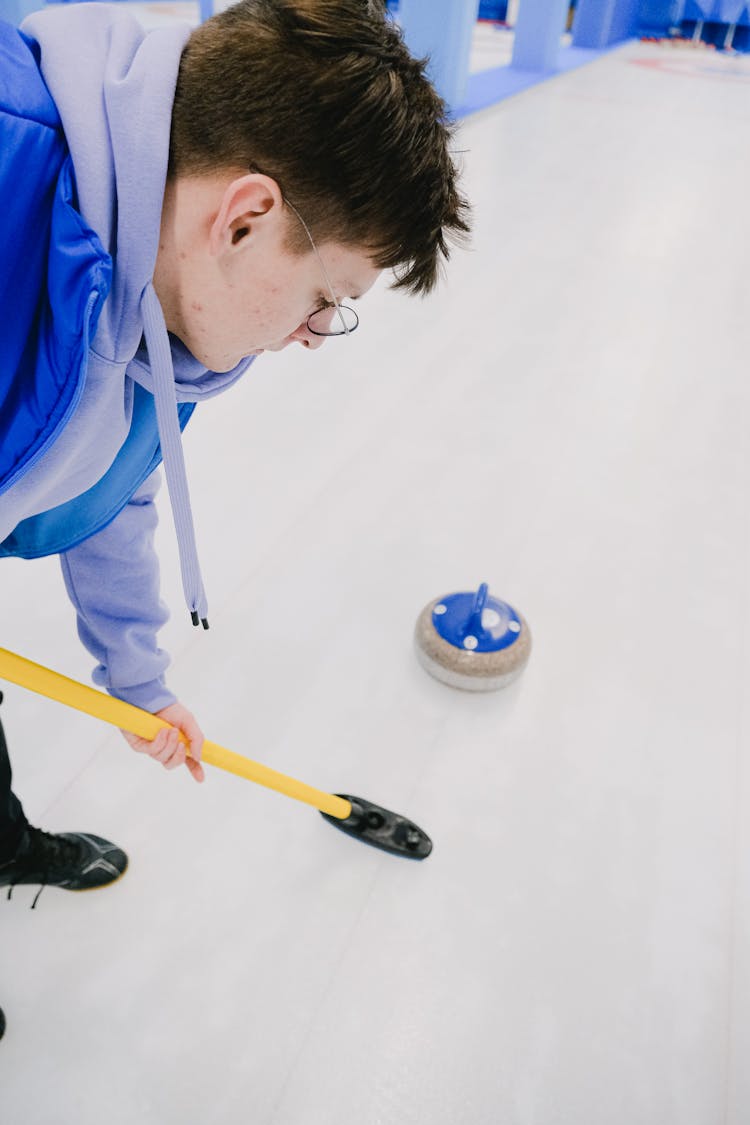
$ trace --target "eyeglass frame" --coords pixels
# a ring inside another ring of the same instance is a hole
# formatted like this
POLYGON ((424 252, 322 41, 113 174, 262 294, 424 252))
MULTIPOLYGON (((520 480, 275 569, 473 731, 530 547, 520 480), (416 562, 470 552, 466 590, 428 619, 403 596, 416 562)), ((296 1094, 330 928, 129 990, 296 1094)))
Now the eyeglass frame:
POLYGON ((298 219, 304 230, 319 264, 327 285, 333 306, 343 328, 343 331, 329 332, 321 332, 310 326, 310 321, 326 309, 318 309, 307 318, 306 327, 313 335, 326 338, 348 335, 355 331, 359 324, 359 317, 355 310, 349 306, 341 304, 336 297, 327 271, 308 227, 298 210, 286 197, 282 197, 285 203, 292 211, 298 219), (355 322, 352 327, 348 327, 342 313, 342 309, 353 316, 355 322))

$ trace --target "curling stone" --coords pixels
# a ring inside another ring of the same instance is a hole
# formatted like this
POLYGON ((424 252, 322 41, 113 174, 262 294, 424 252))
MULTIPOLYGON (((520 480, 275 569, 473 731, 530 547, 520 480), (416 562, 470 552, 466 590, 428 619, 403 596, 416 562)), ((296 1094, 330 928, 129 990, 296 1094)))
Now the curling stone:
POLYGON ((521 615, 509 605, 490 596, 487 584, 483 583, 476 592, 455 593, 434 600, 423 609, 416 623, 415 642, 417 657, 424 668, 435 677, 450 686, 471 691, 491 691, 506 686, 521 674, 531 654, 531 635, 528 625, 521 615))

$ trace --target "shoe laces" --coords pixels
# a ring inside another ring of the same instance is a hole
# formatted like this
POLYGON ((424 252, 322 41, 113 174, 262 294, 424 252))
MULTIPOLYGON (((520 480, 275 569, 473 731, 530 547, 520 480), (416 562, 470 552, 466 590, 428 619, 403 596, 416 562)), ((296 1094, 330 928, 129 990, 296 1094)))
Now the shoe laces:
MULTIPOLYGON (((32 868, 36 867, 41 873, 40 887, 33 900, 31 909, 35 909, 41 893, 48 884, 48 876, 51 869, 60 866, 73 865, 79 856, 79 848, 74 842, 56 834, 48 833, 29 825, 23 847, 24 851, 23 859, 32 868)), ((17 881, 9 884, 7 899, 11 900, 14 887, 18 885, 17 881)))
MULTIPOLYGON (((32 902, 31 909, 35 909, 40 896, 42 892, 47 884, 46 882, 42 882, 32 902)), ((12 894, 14 887, 18 885, 17 883, 11 883, 8 888, 7 897, 8 902, 12 899, 12 894)))

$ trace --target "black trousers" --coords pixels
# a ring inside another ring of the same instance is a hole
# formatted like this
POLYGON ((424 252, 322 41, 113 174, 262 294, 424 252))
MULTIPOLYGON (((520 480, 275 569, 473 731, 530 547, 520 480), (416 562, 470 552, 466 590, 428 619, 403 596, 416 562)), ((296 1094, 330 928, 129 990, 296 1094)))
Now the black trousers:
MULTIPOLYGON (((18 847, 22 833, 28 823, 19 800, 12 791, 12 773, 4 731, 0 722, 0 864, 12 858, 18 847)), ((2 693, 0 693, 0 703, 2 700, 2 693)))

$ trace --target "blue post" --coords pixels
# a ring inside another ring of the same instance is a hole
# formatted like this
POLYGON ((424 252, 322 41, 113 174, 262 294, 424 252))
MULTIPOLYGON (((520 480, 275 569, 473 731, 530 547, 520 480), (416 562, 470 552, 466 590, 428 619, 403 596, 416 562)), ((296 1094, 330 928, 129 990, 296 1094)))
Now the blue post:
POLYGON ((577 7, 573 28, 573 47, 603 49, 613 44, 630 38, 637 33, 641 6, 640 0, 579 0, 577 7))
POLYGON ((17 26, 30 14, 44 7, 44 0, 0 0, 0 19, 6 22, 17 26))
POLYGON ((522 0, 519 6, 518 20, 516 25, 512 63, 512 67, 517 69, 544 72, 553 72, 557 70, 561 38, 565 29, 570 0, 522 0))
POLYGON ((468 78, 472 35, 478 12, 479 0, 401 0, 399 11, 400 21, 410 52, 417 57, 430 56, 428 75, 440 94, 450 107, 455 108, 463 102, 468 78))

